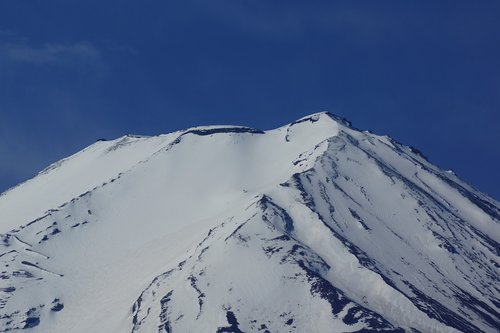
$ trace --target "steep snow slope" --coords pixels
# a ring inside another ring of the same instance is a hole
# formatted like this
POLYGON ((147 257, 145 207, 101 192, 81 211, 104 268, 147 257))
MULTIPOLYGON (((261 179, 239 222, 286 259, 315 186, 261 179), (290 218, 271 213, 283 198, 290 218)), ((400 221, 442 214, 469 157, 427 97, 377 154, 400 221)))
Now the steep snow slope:
POLYGON ((0 226, 2 233, 33 219, 40 217, 48 208, 54 208, 76 197, 81 194, 94 188, 126 171, 164 146, 170 143, 179 133, 173 133, 168 135, 149 138, 129 135, 112 141, 99 141, 74 155, 57 162, 51 165, 39 173, 38 176, 0 195, 0 217, 2 221, 0 226))
POLYGON ((232 126, 199 127, 156 137, 127 136, 113 141, 99 142, 41 172, 38 176, 0 195, 0 266, 0 332, 27 328, 39 332, 356 332, 380 331, 397 332, 495 332, 500 325, 498 280, 500 229, 500 203, 478 192, 454 176, 431 165, 418 152, 389 138, 353 129, 347 121, 323 112, 271 131, 232 126))

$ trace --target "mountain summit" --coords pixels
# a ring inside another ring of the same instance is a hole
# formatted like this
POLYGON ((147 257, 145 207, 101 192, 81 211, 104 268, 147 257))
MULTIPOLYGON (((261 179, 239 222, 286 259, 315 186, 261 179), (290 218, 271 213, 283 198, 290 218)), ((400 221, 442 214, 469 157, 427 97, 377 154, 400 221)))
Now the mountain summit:
POLYGON ((34 332, 212 332, 496 332, 500 324, 499 256, 500 252, 500 204, 449 173, 431 164, 418 151, 388 138, 353 128, 346 119, 320 112, 268 132, 241 126, 207 126, 151 137, 128 135, 112 141, 99 141, 81 151, 46 168, 35 177, 0 195, 0 333, 25 329, 34 332))

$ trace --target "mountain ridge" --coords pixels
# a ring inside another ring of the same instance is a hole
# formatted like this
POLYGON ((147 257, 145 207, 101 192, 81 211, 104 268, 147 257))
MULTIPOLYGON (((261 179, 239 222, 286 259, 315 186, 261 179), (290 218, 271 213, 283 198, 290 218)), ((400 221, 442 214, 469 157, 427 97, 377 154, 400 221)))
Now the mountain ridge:
POLYGON ((239 126, 206 126, 153 137, 123 137, 110 141, 98 142, 0 197, 0 218, 3 230, 2 289, 0 327, 8 331, 28 327, 36 331, 161 332, 247 332, 330 331, 493 332, 498 323, 498 253, 500 209, 496 201, 471 188, 455 176, 430 164, 423 156, 389 138, 353 128, 349 122, 325 112, 308 116, 274 130, 265 131, 239 126), (39 205, 28 207, 37 197, 39 205))

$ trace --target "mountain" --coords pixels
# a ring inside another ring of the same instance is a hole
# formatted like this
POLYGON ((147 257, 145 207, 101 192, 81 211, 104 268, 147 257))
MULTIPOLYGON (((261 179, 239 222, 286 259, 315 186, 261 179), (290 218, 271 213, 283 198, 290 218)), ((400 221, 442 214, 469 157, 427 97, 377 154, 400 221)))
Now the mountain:
POLYGON ((388 137, 357 130, 346 119, 320 112, 267 132, 242 126, 218 126, 200 127, 152 137, 128 135, 112 141, 101 140, 83 150, 46 168, 32 179, 0 195, 0 333, 25 329, 29 332, 273 332, 499 332, 500 204, 457 178, 454 174, 432 165, 421 153, 388 137))

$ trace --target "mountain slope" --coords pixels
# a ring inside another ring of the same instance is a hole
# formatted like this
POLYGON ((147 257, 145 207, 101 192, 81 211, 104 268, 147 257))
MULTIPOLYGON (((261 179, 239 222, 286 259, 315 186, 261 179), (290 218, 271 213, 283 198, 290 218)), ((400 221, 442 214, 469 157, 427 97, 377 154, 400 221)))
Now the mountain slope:
POLYGON ((498 280, 500 229, 500 204, 468 186, 452 174, 439 169, 414 150, 389 138, 355 130, 346 120, 321 112, 268 132, 237 126, 199 127, 155 137, 128 136, 112 141, 101 141, 41 172, 38 176, 0 195, 1 246, 0 251, 0 332, 26 328, 39 332, 359 332, 377 331, 400 332, 495 332, 500 325, 498 280))

